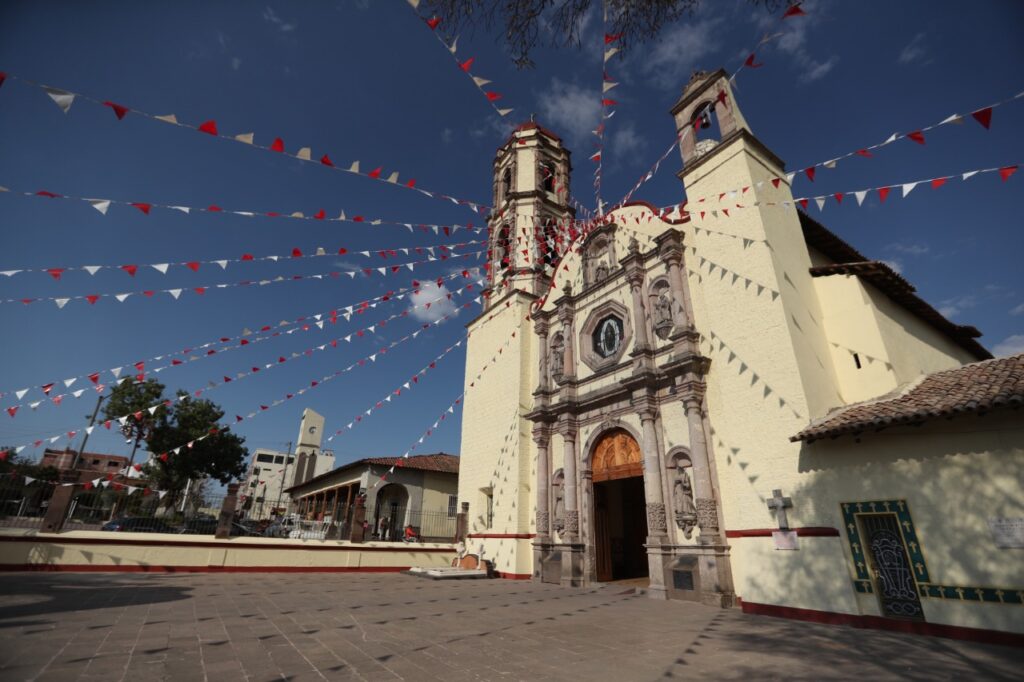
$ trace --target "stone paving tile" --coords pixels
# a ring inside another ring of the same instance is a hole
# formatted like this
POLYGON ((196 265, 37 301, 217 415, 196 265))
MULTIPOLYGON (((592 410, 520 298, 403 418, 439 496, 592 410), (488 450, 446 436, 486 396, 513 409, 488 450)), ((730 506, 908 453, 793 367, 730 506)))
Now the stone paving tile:
POLYGON ((528 582, 490 581, 443 583, 396 575, 305 575, 9 574, 0 585, 0 680, 112 680, 246 682, 322 680, 443 680, 450 682, 489 680, 650 680, 705 677, 718 680, 846 680, 856 678, 942 680, 1017 680, 1024 656, 1016 649, 748 616, 691 604, 652 601, 618 585, 577 591, 528 582))

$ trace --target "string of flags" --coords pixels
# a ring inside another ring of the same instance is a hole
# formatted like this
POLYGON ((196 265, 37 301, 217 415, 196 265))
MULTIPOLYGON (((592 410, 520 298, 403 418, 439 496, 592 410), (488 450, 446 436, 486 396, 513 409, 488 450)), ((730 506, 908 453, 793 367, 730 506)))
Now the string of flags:
MULTIPOLYGON (((660 214, 664 216, 676 213, 689 216, 692 221, 697 215, 702 221, 708 215, 717 219, 719 215, 730 218, 730 211, 761 206, 777 206, 790 207, 797 205, 806 210, 812 201, 822 212, 827 203, 834 200, 838 206, 851 196, 855 199, 857 206, 861 206, 867 197, 877 193, 880 203, 884 203, 893 190, 898 190, 904 199, 919 185, 928 185, 933 189, 937 189, 950 182, 958 180, 964 182, 978 175, 998 173, 1004 183, 1019 170, 1019 164, 1005 166, 976 169, 954 174, 922 179, 909 182, 890 184, 850 191, 843 191, 814 196, 808 196, 779 201, 765 201, 757 199, 747 205, 736 203, 730 207, 725 207, 720 204, 715 208, 708 206, 690 206, 689 202, 659 209, 660 214)), ((763 187, 763 183, 758 183, 751 187, 744 188, 741 193, 749 190, 754 193, 763 187)), ((734 191, 723 194, 733 200, 741 196, 734 191)), ((777 177, 770 182, 774 187, 778 187, 777 177)))
POLYGON ((137 202, 104 198, 90 198, 56 193, 46 189, 34 191, 13 190, 0 185, 0 192, 29 197, 69 200, 87 203, 103 215, 107 215, 111 205, 128 207, 136 210, 145 215, 150 215, 153 209, 167 210, 189 215, 196 213, 231 215, 246 217, 277 218, 312 221, 341 222, 377 227, 383 225, 406 227, 411 233, 416 227, 424 232, 433 231, 435 235, 442 232, 447 236, 461 230, 481 232, 486 227, 474 227, 473 223, 445 225, 390 221, 379 218, 369 218, 361 214, 347 215, 343 208, 336 217, 329 217, 325 209, 320 209, 308 215, 300 211, 287 212, 239 210, 227 209, 215 204, 203 207, 164 204, 153 202, 137 202))
POLYGON ((485 214, 491 207, 474 202, 418 187, 415 178, 402 182, 398 171, 385 172, 382 166, 366 171, 362 170, 360 161, 356 160, 347 165, 336 165, 327 152, 316 160, 310 147, 302 147, 294 151, 288 150, 282 138, 276 137, 268 145, 255 142, 255 134, 250 132, 233 135, 220 133, 215 119, 206 120, 198 125, 179 121, 174 114, 156 115, 136 109, 108 100, 104 100, 85 94, 42 84, 8 72, 0 72, 0 88, 8 78, 42 90, 66 115, 76 100, 81 99, 96 105, 109 108, 119 121, 129 114, 137 115, 155 121, 195 131, 225 140, 232 141, 315 165, 409 189, 431 198, 448 201, 456 205, 464 206, 479 214, 485 214))
POLYGON ((492 80, 476 75, 472 71, 476 57, 470 57, 464 60, 457 56, 457 47, 458 37, 443 38, 437 31, 438 27, 441 23, 441 19, 435 16, 425 18, 419 14, 420 0, 407 0, 410 7, 429 29, 434 36, 444 47, 458 66, 472 81, 474 85, 500 117, 505 117, 515 109, 511 108, 502 108, 497 105, 498 101, 503 99, 503 95, 496 91, 488 89, 487 86, 492 85, 492 80))
MULTIPOLYGON (((398 346, 414 339, 425 330, 438 325, 458 315, 462 309, 480 301, 478 296, 472 301, 456 307, 450 312, 431 323, 424 323, 419 328, 372 353, 333 373, 309 382, 309 384, 268 404, 260 404, 258 408, 244 416, 235 415, 235 424, 245 421, 265 412, 353 370, 369 363, 375 363, 378 356, 386 354, 398 346)), ((172 399, 167 399, 136 412, 105 420, 101 427, 110 430, 114 422, 124 425, 130 419, 142 419, 145 411, 152 415, 162 407, 169 408, 174 402, 190 399, 192 395, 185 394, 172 399)), ((182 448, 193 448, 194 444, 220 432, 229 431, 230 427, 217 424, 211 426, 208 432, 184 444, 160 454, 157 459, 166 462, 171 454, 178 454, 182 448)), ((74 430, 33 441, 31 446, 36 448, 45 443, 53 444, 66 436, 70 442, 80 431, 74 430)), ((8 456, 19 454, 27 448, 30 444, 23 444, 8 449, 0 459, 4 459, 8 456)), ((279 358, 277 363, 270 363, 262 369, 268 369, 288 361, 289 358, 279 358)), ((337 348, 337 343, 325 343, 315 349, 323 351, 328 347, 337 348)), ((308 349, 300 354, 292 354, 293 358, 311 355, 314 349, 308 349)), ((98 425, 90 425, 83 430, 89 435, 98 425)), ((225 377, 218 385, 229 383, 232 379, 225 377)), ((245 375, 257 373, 260 369, 254 368, 245 375)), ((201 395, 202 390, 194 395, 201 395)))
MULTIPOLYGON (((350 250, 344 247, 328 250, 320 246, 304 251, 298 247, 293 247, 290 253, 264 256, 255 256, 250 253, 244 253, 236 258, 181 261, 157 263, 113 265, 92 265, 38 268, 24 268, 5 270, 0 270, 0 276, 11 278, 16 275, 30 273, 44 273, 59 281, 65 273, 81 271, 94 275, 101 270, 120 271, 134 277, 140 268, 145 270, 150 268, 162 274, 166 274, 170 268, 183 268, 196 273, 201 267, 215 265, 226 271, 230 264, 268 262, 275 262, 336 256, 349 254, 350 250)), ((384 249, 350 251, 352 255, 358 255, 368 258, 378 257, 382 259, 393 258, 401 254, 407 256, 413 253, 420 255, 427 254, 436 257, 440 254, 449 256, 457 249, 470 246, 486 244, 486 240, 471 240, 457 243, 425 246, 396 247, 384 249)))
POLYGON ((619 85, 608 73, 608 63, 610 59, 620 52, 620 48, 614 44, 621 39, 622 34, 612 34, 608 32, 607 25, 608 17, 607 2, 602 2, 603 22, 603 42, 602 85, 600 98, 601 108, 601 115, 596 129, 592 131, 596 138, 596 152, 589 158, 597 164, 594 173, 595 203, 597 213, 601 214, 603 210, 601 195, 604 141, 605 131, 607 123, 615 114, 614 106, 619 103, 607 93, 619 85))
MULTIPOLYGON (((172 366, 177 366, 222 352, 236 342, 241 347, 253 342, 250 338, 253 334, 267 332, 273 329, 275 324, 254 325, 257 333, 246 327, 239 335, 220 338, 191 346, 179 351, 173 351, 105 370, 83 374, 57 381, 40 384, 40 390, 47 397, 54 388, 60 385, 67 389, 77 382, 88 380, 94 388, 102 386, 101 377, 108 371, 116 382, 123 382, 122 375, 130 376, 132 367, 138 373, 143 373, 148 366, 155 362, 170 360, 172 366)), ((281 335, 280 328, 294 324, 306 332, 312 325, 322 329, 324 320, 336 325, 339 315, 349 321, 353 315, 362 314, 389 300, 401 300, 410 293, 419 293, 421 285, 419 281, 413 280, 411 286, 400 288, 354 304, 339 306, 328 311, 298 317, 291 322, 283 320, 277 323, 278 330, 270 336, 281 335)), ((475 267, 461 272, 453 272, 437 279, 437 287, 441 289, 444 283, 461 277, 478 276, 479 268, 475 267)), ((0 398, 14 394, 19 401, 33 389, 23 388, 0 392, 0 398)), ((77 399, 81 394, 78 390, 71 394, 77 399)))
POLYGON ((520 332, 523 320, 520 320, 510 335, 492 358, 485 363, 466 389, 440 413, 431 426, 425 430, 422 434, 397 460, 385 473, 381 475, 370 489, 374 489, 383 482, 398 468, 403 467, 403 461, 408 459, 441 425, 449 415, 454 415, 455 408, 462 404, 467 394, 481 378, 486 369, 497 362, 502 355, 504 349, 507 349, 520 332))
MULTIPOLYGON (((414 272, 417 266, 435 262, 456 259, 479 258, 486 250, 477 250, 464 253, 450 253, 415 261, 384 266, 362 268, 358 270, 338 271, 308 275, 280 276, 257 280, 244 280, 232 283, 223 283, 193 287, 186 287, 163 289, 155 289, 107 294, 11 298, 0 299, 0 304, 17 304, 29 305, 33 303, 48 301, 54 302, 60 310, 73 301, 84 301, 92 305, 102 299, 113 299, 121 303, 133 296, 145 299, 152 299, 158 294, 168 294, 175 300, 180 300, 183 294, 205 295, 208 291, 253 286, 258 287, 285 282, 337 279, 344 275, 354 279, 359 272, 368 277, 376 275, 386 276, 398 273, 404 269, 414 272)), ((138 269, 136 265, 126 267, 138 269)))
MULTIPOLYGON (((49 481, 13 472, 1 476, 10 476, 12 480, 16 478, 24 478, 24 485, 28 486, 37 483, 54 487, 72 487, 81 485, 85 491, 101 487, 110 488, 116 491, 127 490, 128 496, 141 491, 144 497, 155 493, 161 500, 169 491, 153 489, 148 486, 135 486, 113 480, 116 475, 125 475, 122 469, 118 474, 110 473, 92 480, 83 482, 70 482, 62 483, 55 481, 49 481)), ((0 452, 0 461, 5 461, 10 453, 6 452, 0 452)))
MULTIPOLYGON (((283 331, 278 330, 271 333, 242 339, 238 345, 209 350, 202 354, 189 356, 184 360, 173 358, 169 364, 149 368, 143 360, 132 365, 137 374, 123 374, 121 367, 111 371, 115 376, 114 382, 117 386, 132 379, 136 383, 144 383, 147 374, 157 374, 169 368, 227 352, 284 335, 287 336, 299 331, 308 331, 315 327, 323 331, 325 320, 321 319, 311 325, 305 324, 283 331)), ((375 332, 378 327, 383 328, 396 319, 403 318, 417 310, 429 310, 433 304, 445 301, 473 290, 474 284, 470 283, 453 291, 445 291, 434 299, 413 305, 376 322, 320 345, 315 349, 323 352, 328 344, 335 349, 341 340, 351 344, 352 337, 361 338, 375 332)), ((27 407, 34 411, 47 402, 60 406, 66 397, 80 398, 88 387, 75 390, 69 393, 51 394, 56 384, 52 383, 41 386, 41 390, 46 398, 3 408, 12 419, 19 410, 27 407)), ((303 354, 292 352, 289 357, 281 356, 274 362, 252 367, 251 372, 239 372, 233 377, 224 376, 222 382, 208 381, 206 388, 195 391, 194 396, 199 397, 203 392, 280 365, 291 359, 312 355, 314 349, 307 349, 303 354)), ((102 394, 107 386, 99 383, 99 373, 93 373, 88 377, 95 391, 102 394)), ((77 378, 62 381, 65 389, 74 384, 77 378)), ((27 388, 16 392, 19 400, 27 393, 27 388)), ((327 320, 334 323, 338 320, 336 316, 327 320)), ((469 271, 464 271, 463 276, 469 277, 469 271)), ((398 301, 403 295, 393 297, 398 301)))

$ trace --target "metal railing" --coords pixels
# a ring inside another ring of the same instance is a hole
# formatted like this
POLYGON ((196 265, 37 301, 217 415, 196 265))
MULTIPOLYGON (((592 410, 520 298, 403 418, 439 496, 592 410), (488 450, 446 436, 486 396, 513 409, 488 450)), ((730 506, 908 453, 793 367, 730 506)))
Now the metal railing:
POLYGON ((29 528, 41 528, 54 488, 51 482, 40 480, 28 482, 20 475, 13 476, 5 475, 0 480, 0 527, 29 528))
POLYGON ((433 542, 449 542, 453 540, 456 532, 456 517, 449 515, 448 510, 441 511, 408 509, 403 507, 397 508, 382 507, 377 510, 368 510, 367 519, 369 525, 366 539, 386 541, 406 541, 406 529, 411 528, 410 535, 418 541, 433 542))

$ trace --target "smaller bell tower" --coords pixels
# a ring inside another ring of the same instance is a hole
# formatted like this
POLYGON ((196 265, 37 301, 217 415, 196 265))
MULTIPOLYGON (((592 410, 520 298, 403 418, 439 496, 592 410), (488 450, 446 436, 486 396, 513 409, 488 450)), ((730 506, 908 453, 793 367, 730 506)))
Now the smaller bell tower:
POLYGON ((561 138, 532 120, 517 127, 508 139, 497 151, 493 166, 493 210, 489 218, 488 264, 490 293, 488 306, 513 288, 541 297, 549 288, 555 262, 570 241, 568 236, 576 212, 569 204, 570 152, 563 146, 561 138))

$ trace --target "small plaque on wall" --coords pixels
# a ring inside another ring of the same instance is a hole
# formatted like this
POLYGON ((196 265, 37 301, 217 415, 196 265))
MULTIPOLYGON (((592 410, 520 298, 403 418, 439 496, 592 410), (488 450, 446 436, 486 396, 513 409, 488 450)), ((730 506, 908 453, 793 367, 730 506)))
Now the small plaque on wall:
POLYGON ((998 517, 988 518, 988 523, 995 543, 998 548, 1024 548, 1024 518, 998 517))
POLYGON ((772 536, 774 544, 775 550, 799 550, 799 545, 798 536, 796 531, 791 530, 783 531, 772 531, 772 536))

